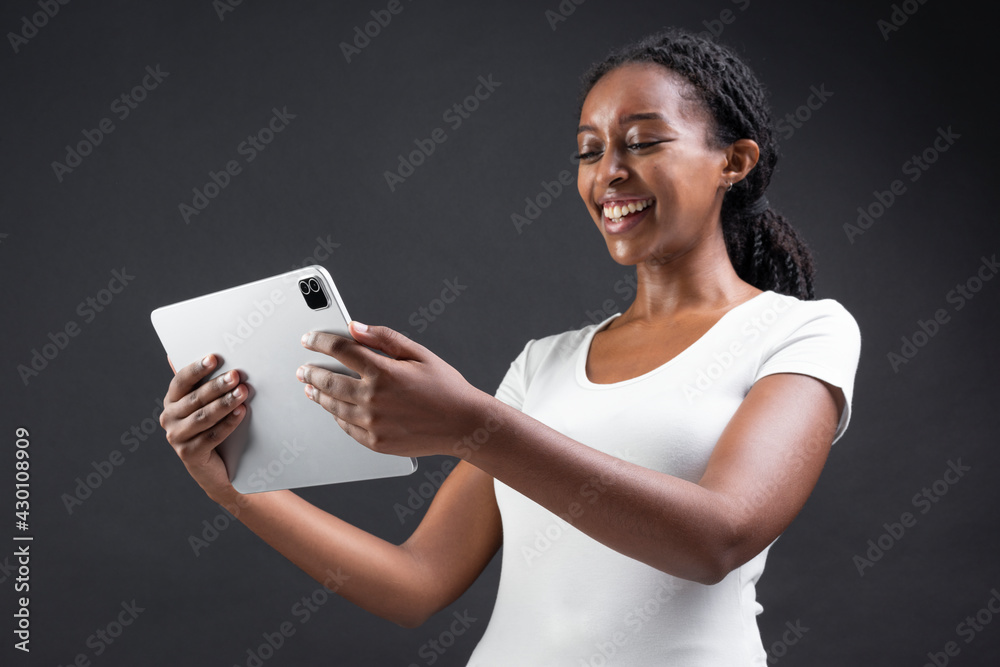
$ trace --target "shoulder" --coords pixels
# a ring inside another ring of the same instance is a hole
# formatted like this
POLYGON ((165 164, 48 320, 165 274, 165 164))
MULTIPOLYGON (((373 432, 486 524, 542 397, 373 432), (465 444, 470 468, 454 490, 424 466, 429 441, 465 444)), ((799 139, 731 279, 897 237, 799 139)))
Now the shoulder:
POLYGON ((860 330, 854 316, 838 301, 831 298, 812 300, 803 300, 793 296, 768 291, 760 294, 750 315, 756 318, 758 328, 764 333, 773 328, 777 336, 787 335, 799 330, 806 329, 813 333, 826 332, 852 338, 860 338, 860 330))

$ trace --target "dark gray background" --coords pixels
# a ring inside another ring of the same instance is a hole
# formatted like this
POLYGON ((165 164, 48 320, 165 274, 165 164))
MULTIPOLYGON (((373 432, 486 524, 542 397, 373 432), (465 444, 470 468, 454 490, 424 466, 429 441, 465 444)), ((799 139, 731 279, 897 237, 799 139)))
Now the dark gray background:
MULTIPOLYGON (((981 609, 998 585, 996 326, 1000 281, 991 281, 958 311, 946 296, 999 250, 993 199, 994 97, 991 18, 970 4, 910 1, 911 17, 885 40, 876 23, 894 11, 889 2, 585 2, 553 29, 544 14, 559 2, 411 2, 348 64, 339 46, 387 3, 243 3, 220 18, 211 1, 69 3, 15 53, 7 39, 2 47, 0 258, 3 274, 2 471, 0 475, 0 612, 5 664, 67 665, 82 652, 96 665, 244 665, 263 634, 293 620, 296 632, 265 665, 424 665, 420 647, 446 629, 455 611, 478 619, 435 664, 462 665, 488 623, 499 572, 497 560, 462 599, 417 630, 401 629, 335 598, 302 625, 291 609, 319 586, 237 523, 195 556, 188 540, 221 512, 189 478, 159 430, 130 452, 121 435, 153 416, 171 375, 147 315, 157 306, 312 263, 318 237, 339 244, 325 261, 355 318, 404 330, 455 366, 476 386, 492 392, 526 340, 578 327, 608 299, 627 307, 613 285, 632 270, 613 263, 572 186, 519 234, 510 218, 571 164, 579 74, 612 47, 669 24, 702 30, 728 8, 736 19, 720 35, 744 54, 770 90, 776 118, 795 112, 818 86, 834 94, 786 140, 769 199, 801 229, 816 252, 819 296, 838 299, 856 316, 864 338, 850 430, 836 447, 806 509, 773 549, 760 588, 764 642, 780 665, 922 664, 952 640, 961 649, 953 664, 985 666, 1000 656, 1000 618, 967 642, 956 626, 981 609), (32 460, 31 662, 11 650, 14 429, 30 428, 32 460), (188 225, 177 208, 230 159, 240 159, 244 170, 188 225), (448 139, 392 193, 382 174, 439 126, 448 139), (107 116, 116 128, 60 183, 50 166, 107 116), (81 331, 26 387, 16 369, 72 320, 81 331), (251 164, 236 154, 240 142, 266 125, 275 106, 297 116, 251 164), (908 363, 894 371, 886 357, 942 307, 951 317, 908 363), (907 189, 865 233, 850 242, 843 228, 898 178, 907 189), (861 577, 853 560, 908 510, 917 522, 861 577), (157 65, 170 74, 124 121, 113 115, 110 104, 157 65), (61 499, 117 449, 124 461, 71 515, 61 499), (408 319, 454 277, 468 289, 420 333, 408 319), (87 639, 133 600, 145 611, 98 657, 87 639), (502 85, 456 130, 441 113, 473 92, 481 74, 502 85), (957 460, 972 468, 924 515, 911 500, 957 460), (902 167, 948 127, 961 137, 914 183, 902 167), (76 306, 99 292, 122 266, 136 278, 87 323, 76 306), (781 645, 787 622, 809 628, 794 645, 781 645)), ((388 540, 405 540, 418 518, 401 525, 393 508, 443 460, 430 459, 414 477, 309 489, 303 496, 388 540)), ((0 26, 6 36, 39 10, 37 3, 18 0, 0 8, 0 26)))

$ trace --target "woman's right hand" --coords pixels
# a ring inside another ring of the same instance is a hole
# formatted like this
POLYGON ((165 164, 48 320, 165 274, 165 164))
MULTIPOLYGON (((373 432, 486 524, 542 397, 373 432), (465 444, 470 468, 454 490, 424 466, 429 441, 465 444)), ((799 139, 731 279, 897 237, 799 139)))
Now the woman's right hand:
POLYGON ((195 386, 217 366, 217 359, 213 353, 203 359, 188 365, 175 373, 164 399, 164 408, 160 416, 160 423, 166 432, 166 437, 190 474, 210 498, 218 502, 227 502, 237 493, 231 484, 224 463, 215 448, 235 429, 245 416, 247 409, 243 404, 249 393, 247 386, 242 384, 239 371, 231 370, 199 387, 195 386))

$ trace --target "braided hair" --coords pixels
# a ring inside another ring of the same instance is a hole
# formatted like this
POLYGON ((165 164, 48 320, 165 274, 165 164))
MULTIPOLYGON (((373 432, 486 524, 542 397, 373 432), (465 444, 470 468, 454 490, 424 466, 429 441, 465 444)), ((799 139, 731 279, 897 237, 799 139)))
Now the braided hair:
POLYGON ((742 138, 753 139, 760 148, 759 160, 749 174, 725 193, 721 213, 722 228, 729 257, 739 277, 757 288, 808 299, 814 299, 812 256, 804 240, 785 218, 772 209, 764 197, 778 159, 778 145, 772 127, 765 89, 747 65, 730 49, 698 35, 677 29, 671 29, 648 36, 612 52, 605 60, 592 66, 584 76, 580 105, 597 81, 616 68, 631 63, 656 63, 674 72, 689 82, 714 121, 710 141, 723 148, 742 138))

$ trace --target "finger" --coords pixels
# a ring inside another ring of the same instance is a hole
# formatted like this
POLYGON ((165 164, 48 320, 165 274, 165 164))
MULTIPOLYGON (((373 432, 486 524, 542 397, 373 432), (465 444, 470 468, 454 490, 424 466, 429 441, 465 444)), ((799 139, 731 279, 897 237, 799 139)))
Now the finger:
POLYGON ((194 438, 181 447, 177 448, 182 460, 189 461, 196 457, 208 457, 214 449, 233 432, 242 421, 248 412, 248 407, 240 405, 213 426, 200 433, 194 438))
POLYGON ((338 400, 349 402, 353 404, 357 403, 356 397, 360 388, 360 380, 322 368, 310 365, 303 365, 296 371, 296 376, 299 381, 315 387, 324 393, 338 400))
POLYGON ((345 432, 361 444, 371 449, 371 434, 366 430, 335 415, 336 421, 345 432))
POLYGON ((173 413, 177 418, 184 418, 208 406, 220 397, 240 386, 241 376, 238 370, 233 369, 206 382, 199 387, 193 390, 184 397, 176 402, 173 413))
POLYGON ((189 394, 194 387, 216 367, 217 361, 215 354, 209 354, 199 361, 194 362, 181 369, 171 380, 166 397, 168 401, 175 402, 189 394))
POLYGON ((305 334, 302 338, 302 343, 305 348, 333 357, 349 369, 363 376, 371 374, 372 367, 379 368, 378 361, 381 357, 352 339, 341 335, 315 331, 305 334))
POLYGON ((334 397, 320 391, 312 385, 305 385, 305 392, 307 397, 320 405, 328 412, 340 421, 346 422, 363 430, 367 431, 367 427, 371 424, 368 412, 357 405, 344 401, 339 400, 334 397))
MULTIPOLYGON (((248 398, 249 391, 247 386, 241 384, 182 418, 173 430, 173 436, 177 441, 182 442, 195 439, 201 433, 213 428, 248 398)), ((216 384, 216 379, 211 384, 216 384)))
POLYGON ((172 371, 176 375, 177 372, 171 360, 168 354, 167 356, 168 364, 170 367, 172 371))
POLYGON ((420 360, 426 357, 428 350, 423 346, 391 328, 383 326, 369 326, 353 320, 349 325, 353 337, 359 342, 370 348, 381 351, 395 359, 405 359, 420 360))

